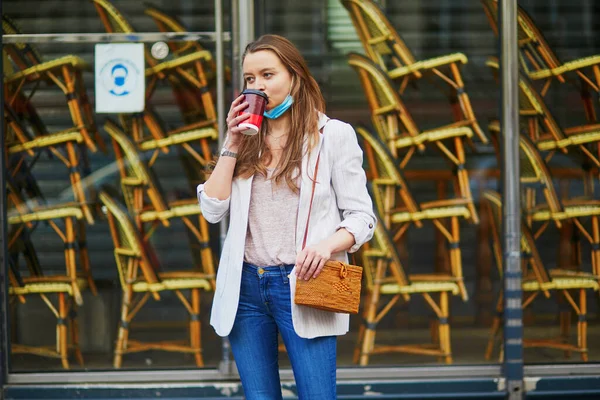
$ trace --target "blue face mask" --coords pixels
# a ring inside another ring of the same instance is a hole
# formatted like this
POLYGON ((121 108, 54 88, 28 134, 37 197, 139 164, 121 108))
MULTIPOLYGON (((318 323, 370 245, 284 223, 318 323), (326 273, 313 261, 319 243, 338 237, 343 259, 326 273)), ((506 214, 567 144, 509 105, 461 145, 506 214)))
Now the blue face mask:
POLYGON ((293 97, 289 94, 284 100, 282 103, 272 109, 268 111, 265 111, 263 115, 267 118, 272 119, 277 119, 291 107, 294 101, 293 97))

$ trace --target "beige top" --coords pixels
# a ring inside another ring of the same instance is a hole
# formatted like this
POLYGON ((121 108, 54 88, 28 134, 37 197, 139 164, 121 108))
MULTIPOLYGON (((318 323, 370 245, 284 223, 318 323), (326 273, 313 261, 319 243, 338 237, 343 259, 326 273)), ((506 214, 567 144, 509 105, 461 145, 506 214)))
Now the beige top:
POLYGON ((285 181, 277 185, 271 179, 274 169, 267 169, 267 178, 259 174, 255 174, 252 183, 246 239, 245 244, 244 261, 259 266, 270 266, 286 264, 295 264, 296 256, 296 239, 295 235, 299 201, 299 194, 293 192, 285 181))

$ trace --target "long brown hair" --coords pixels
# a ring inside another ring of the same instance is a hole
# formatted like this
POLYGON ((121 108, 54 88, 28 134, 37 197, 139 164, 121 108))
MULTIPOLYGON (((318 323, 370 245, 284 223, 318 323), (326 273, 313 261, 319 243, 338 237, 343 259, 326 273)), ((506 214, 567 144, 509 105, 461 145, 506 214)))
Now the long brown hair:
MULTIPOLYGON (((289 111, 291 115, 291 125, 289 135, 278 166, 272 177, 276 184, 284 180, 293 192, 298 192, 299 188, 297 182, 301 167, 304 140, 308 138, 308 151, 312 150, 318 142, 318 112, 325 113, 325 102, 319 87, 317 83, 310 73, 305 61, 297 48, 286 38, 276 35, 264 35, 247 45, 242 58, 242 64, 247 54, 265 50, 271 51, 276 54, 292 76, 293 84, 291 91, 294 101, 289 111)), ((269 119, 264 118, 259 134, 252 136, 244 136, 240 144, 234 176, 248 178, 256 173, 266 176, 267 172, 265 166, 272 160, 272 155, 266 143, 265 137, 269 130, 269 119)))

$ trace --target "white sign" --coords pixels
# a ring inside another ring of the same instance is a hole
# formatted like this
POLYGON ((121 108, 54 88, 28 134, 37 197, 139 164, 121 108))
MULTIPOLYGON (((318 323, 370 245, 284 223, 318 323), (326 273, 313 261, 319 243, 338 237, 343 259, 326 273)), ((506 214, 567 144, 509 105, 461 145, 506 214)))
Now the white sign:
POLYGON ((97 113, 126 113, 143 111, 145 106, 145 76, 144 45, 140 43, 129 43, 125 44, 95 44, 95 105, 97 113))

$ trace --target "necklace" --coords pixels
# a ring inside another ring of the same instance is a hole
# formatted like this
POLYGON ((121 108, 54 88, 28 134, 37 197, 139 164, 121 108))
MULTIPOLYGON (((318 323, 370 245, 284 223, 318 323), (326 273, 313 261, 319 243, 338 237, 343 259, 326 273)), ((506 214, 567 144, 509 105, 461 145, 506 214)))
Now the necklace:
POLYGON ((287 133, 283 134, 279 136, 275 136, 271 133, 268 133, 268 134, 274 141, 279 142, 281 138, 288 135, 287 133))

